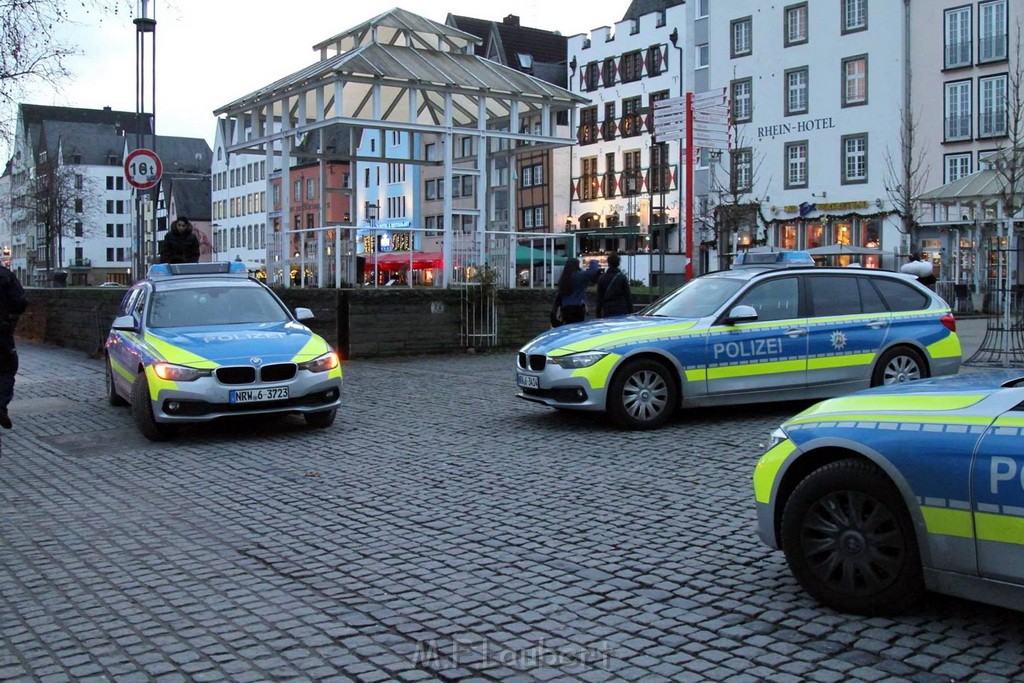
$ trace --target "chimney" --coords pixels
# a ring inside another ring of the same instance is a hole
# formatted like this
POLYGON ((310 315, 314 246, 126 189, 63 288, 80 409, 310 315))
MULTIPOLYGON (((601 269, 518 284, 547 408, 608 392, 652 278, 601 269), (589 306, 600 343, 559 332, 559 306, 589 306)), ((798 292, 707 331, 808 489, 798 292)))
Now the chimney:
POLYGON ((111 106, 104 106, 102 110, 108 112, 112 111, 112 110, 111 106))
POLYGON ((510 14, 504 18, 503 22, 505 25, 516 26, 520 25, 520 16, 510 14))

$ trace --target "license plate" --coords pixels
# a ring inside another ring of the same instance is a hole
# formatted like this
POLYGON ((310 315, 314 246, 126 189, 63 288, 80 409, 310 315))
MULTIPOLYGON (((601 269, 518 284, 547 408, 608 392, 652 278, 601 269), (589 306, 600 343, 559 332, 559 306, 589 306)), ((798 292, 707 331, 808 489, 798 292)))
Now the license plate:
POLYGON ((289 398, 289 391, 288 387, 264 387, 256 389, 232 390, 229 394, 229 399, 231 403, 246 403, 272 401, 287 399, 289 398))
POLYGON ((517 382, 518 386, 526 388, 532 388, 534 389, 539 388, 539 379, 537 376, 529 375, 522 373, 517 373, 517 382))

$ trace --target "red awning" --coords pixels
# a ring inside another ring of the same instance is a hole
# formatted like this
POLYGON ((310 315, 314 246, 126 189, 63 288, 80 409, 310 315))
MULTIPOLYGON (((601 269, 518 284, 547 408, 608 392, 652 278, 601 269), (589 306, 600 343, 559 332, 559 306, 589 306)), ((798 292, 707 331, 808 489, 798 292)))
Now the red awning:
POLYGON ((443 268, 443 254, 438 252, 393 252, 372 255, 367 259, 366 268, 372 269, 375 263, 378 269, 399 269, 408 268, 411 262, 413 269, 443 268))

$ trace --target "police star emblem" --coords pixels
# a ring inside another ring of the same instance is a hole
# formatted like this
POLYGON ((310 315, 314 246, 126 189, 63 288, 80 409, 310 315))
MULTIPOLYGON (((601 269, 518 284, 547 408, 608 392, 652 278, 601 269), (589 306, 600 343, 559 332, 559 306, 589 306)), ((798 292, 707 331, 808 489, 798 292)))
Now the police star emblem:
POLYGON ((845 348, 847 342, 847 338, 844 332, 840 331, 834 331, 831 335, 831 343, 834 349, 841 350, 845 348))

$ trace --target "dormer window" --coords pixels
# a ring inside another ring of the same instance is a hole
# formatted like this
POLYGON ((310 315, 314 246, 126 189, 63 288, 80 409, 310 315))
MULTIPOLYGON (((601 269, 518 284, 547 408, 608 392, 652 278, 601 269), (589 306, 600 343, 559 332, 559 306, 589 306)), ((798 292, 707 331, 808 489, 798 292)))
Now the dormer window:
POLYGON ((532 70, 532 65, 533 60, 532 55, 523 53, 518 53, 517 56, 520 66, 524 70, 532 70))
POLYGON ((82 159, 80 154, 72 154, 71 161, 72 164, 76 164, 77 165, 82 163, 82 159))

